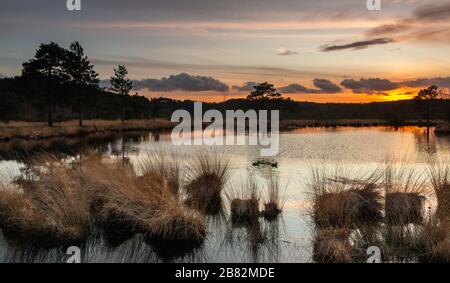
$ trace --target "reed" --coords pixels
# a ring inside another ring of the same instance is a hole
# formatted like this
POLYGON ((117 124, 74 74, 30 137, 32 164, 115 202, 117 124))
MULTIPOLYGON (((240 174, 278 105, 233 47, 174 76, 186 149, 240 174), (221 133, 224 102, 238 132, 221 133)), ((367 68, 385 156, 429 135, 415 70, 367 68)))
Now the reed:
POLYGON ((251 226, 258 221, 260 214, 259 206, 260 200, 260 194, 258 186, 255 179, 251 177, 247 177, 247 179, 241 180, 241 182, 234 184, 227 192, 227 197, 232 206, 230 206, 231 212, 231 218, 233 226, 237 227, 244 226, 251 226))
POLYGON ((142 176, 137 176, 135 172, 126 167, 115 166, 111 169, 100 171, 91 171, 93 175, 90 179, 95 179, 97 183, 98 198, 102 200, 103 204, 100 215, 101 222, 108 230, 116 233, 120 236, 129 234, 142 233, 148 238, 161 239, 168 241, 203 241, 206 235, 206 227, 203 218, 197 213, 183 206, 175 191, 178 178, 172 174, 178 171, 168 171, 167 167, 156 167, 157 163, 150 161, 146 162, 141 160, 146 166, 142 176))
POLYGON ((184 207, 175 191, 178 170, 171 171, 162 163, 157 163, 153 160, 141 163, 146 165, 143 175, 138 176, 133 168, 111 159, 99 156, 94 153, 85 153, 80 161, 61 161, 48 154, 30 169, 32 177, 26 181, 15 182, 23 186, 17 189, 2 189, 6 192, 0 196, 0 223, 5 231, 21 235, 25 238, 44 239, 52 242, 65 244, 82 241, 88 236, 93 224, 99 224, 104 228, 108 236, 125 238, 141 232, 148 238, 171 242, 202 242, 206 235, 206 226, 203 218, 199 213, 184 207), (22 208, 16 211, 14 207, 22 208))
POLYGON ((273 221, 277 219, 281 213, 286 201, 285 196, 285 191, 280 191, 280 185, 278 177, 271 171, 267 183, 267 188, 266 192, 264 196, 264 208, 262 214, 264 218, 268 221, 273 221))
POLYGON ((416 170, 412 169, 408 169, 403 165, 396 168, 391 164, 386 164, 382 185, 385 191, 385 217, 387 224, 392 225, 421 224, 423 221, 423 208, 427 192, 425 180, 422 174, 416 170))
POLYGON ((23 182, 17 182, 22 185, 2 190, 8 192, 4 194, 0 204, 2 213, 2 222, 4 234, 15 235, 17 240, 24 241, 34 241, 46 245, 65 245, 81 243, 88 237, 91 220, 87 197, 83 187, 75 180, 72 169, 57 161, 51 156, 47 156, 45 160, 40 160, 40 165, 33 170, 34 178, 31 186, 23 182), (15 211, 9 206, 14 206, 22 204, 21 209, 15 211))
POLYGON ((417 241, 421 247, 421 252, 418 256, 420 262, 427 263, 446 263, 450 262, 450 244, 449 223, 446 221, 442 221, 438 216, 434 216, 429 218, 421 229, 419 233, 417 241))
POLYGON ((222 154, 214 153, 198 153, 193 163, 194 164, 189 164, 190 167, 187 174, 187 184, 185 188, 188 197, 186 202, 192 207, 198 209, 209 214, 217 214, 220 210, 222 206, 222 192, 230 177, 229 157, 222 154))
POLYGON ((359 176, 356 180, 341 176, 347 175, 340 168, 336 167, 331 174, 322 169, 312 168, 312 178, 310 185, 313 206, 312 215, 316 227, 321 228, 350 228, 359 223, 374 222, 379 222, 382 218, 382 211, 383 207, 382 200, 382 196, 377 184, 379 176, 376 171, 368 175, 359 176))
POLYGON ((432 186, 434 190, 436 196, 437 202, 437 215, 442 219, 448 221, 450 220, 450 169, 449 165, 443 164, 431 164, 428 171, 432 186))
POLYGON ((313 260, 318 263, 349 263, 353 262, 352 256, 353 254, 353 249, 349 239, 350 233, 351 231, 347 229, 324 229, 322 230, 318 230, 316 233, 313 244, 313 260))

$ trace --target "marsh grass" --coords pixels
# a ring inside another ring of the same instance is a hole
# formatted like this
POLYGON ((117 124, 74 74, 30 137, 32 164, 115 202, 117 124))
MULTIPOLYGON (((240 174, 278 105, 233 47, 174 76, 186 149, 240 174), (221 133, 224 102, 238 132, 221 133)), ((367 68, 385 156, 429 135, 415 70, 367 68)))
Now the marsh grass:
POLYGON ((267 180, 267 188, 263 197, 264 202, 263 205, 264 207, 262 213, 263 217, 268 221, 272 221, 277 220, 282 211, 286 201, 286 197, 285 192, 286 194, 287 187, 282 191, 280 187, 279 177, 275 175, 275 173, 270 170, 269 176, 267 180))
POLYGON ((183 186, 183 182, 184 178, 180 163, 176 158, 174 152, 167 150, 161 150, 163 151, 152 152, 147 152, 144 156, 139 158, 137 162, 137 170, 141 175, 140 179, 144 182, 155 178, 162 177, 164 182, 166 182, 165 186, 175 195, 178 195, 183 186))
POLYGON ((449 165, 443 164, 430 164, 428 171, 432 186, 436 196, 437 202, 437 210, 436 214, 442 219, 446 221, 450 221, 450 169, 449 165))
POLYGON ((313 241, 313 260, 318 263, 349 263, 353 262, 352 256, 354 252, 349 237, 352 230, 346 229, 321 229, 316 232, 315 237, 313 241))
POLYGON ((386 164, 382 185, 385 191, 385 217, 387 224, 392 225, 421 224, 423 221, 424 215, 423 210, 426 197, 429 193, 426 185, 426 181, 422 173, 417 170, 409 169, 405 165, 395 166, 391 164, 386 164))
POLYGON ((187 175, 187 184, 185 188, 187 196, 187 204, 192 207, 208 214, 218 214, 223 205, 222 192, 229 180, 230 176, 229 157, 223 154, 215 153, 207 153, 199 152, 196 156, 194 162, 188 165, 189 169, 187 175))
POLYGON ((93 224, 97 224, 104 228, 105 234, 112 239, 121 239, 113 244, 117 245, 137 233, 142 233, 150 243, 174 242, 186 244, 191 243, 202 243, 206 235, 206 226, 203 217, 198 213, 183 206, 176 192, 179 178, 177 169, 154 160, 146 162, 142 161, 143 176, 138 176, 133 168, 109 158, 104 158, 93 153, 86 153, 81 160, 74 162, 61 161, 49 155, 31 167, 31 178, 26 182, 22 181, 15 184, 33 184, 17 188, 3 188, 0 200, 0 223, 5 234, 20 235, 25 239, 42 239, 57 244, 66 244, 82 241, 88 236, 93 224))
POLYGON ((382 218, 382 211, 383 207, 382 200, 382 195, 377 185, 379 178, 378 170, 369 174, 360 174, 354 180, 343 176, 348 175, 339 167, 335 167, 331 173, 323 169, 312 168, 312 178, 309 185, 313 206, 311 214, 317 228, 350 228, 359 223, 374 222, 379 222, 382 218))
POLYGON ((172 241, 202 242, 206 234, 204 219, 197 213, 183 206, 176 192, 178 177, 171 174, 178 171, 169 171, 168 167, 155 167, 158 163, 141 161, 147 171, 142 172, 143 176, 137 176, 134 171, 127 168, 113 165, 113 170, 104 170, 102 175, 97 175, 99 171, 95 172, 93 178, 97 180, 98 194, 103 203, 100 214, 101 222, 110 231, 114 232, 120 236, 124 236, 140 233, 144 234, 148 239, 172 241))
POLYGON ((260 211, 259 209, 261 196, 259 187, 256 180, 252 177, 242 178, 239 183, 234 183, 227 191, 226 195, 230 205, 232 225, 236 227, 249 226, 255 225, 253 224, 259 221, 260 211))
POLYGON ((420 262, 429 263, 446 263, 450 262, 450 227, 448 221, 443 221, 437 216, 431 216, 420 229, 417 242, 421 248, 421 252, 418 256, 420 262))
POLYGON ((48 127, 47 123, 39 122, 16 121, 8 122, 0 122, 0 139, 43 139, 59 137, 70 137, 98 133, 132 131, 163 129, 173 128, 174 124, 167 120, 159 119, 154 120, 127 120, 124 124, 119 120, 88 120, 84 121, 84 126, 80 128, 78 121, 75 120, 55 123, 54 127, 48 127))
POLYGON ((25 182, 16 182, 16 186, 8 187, 3 186, 0 206, 3 230, 5 236, 12 235, 17 241, 32 241, 44 245, 52 245, 61 244, 65 245, 82 243, 88 237, 91 220, 86 191, 74 178, 73 170, 56 163, 55 158, 48 155, 45 160, 40 160, 40 166, 36 166, 33 170, 34 178, 31 186, 25 182))

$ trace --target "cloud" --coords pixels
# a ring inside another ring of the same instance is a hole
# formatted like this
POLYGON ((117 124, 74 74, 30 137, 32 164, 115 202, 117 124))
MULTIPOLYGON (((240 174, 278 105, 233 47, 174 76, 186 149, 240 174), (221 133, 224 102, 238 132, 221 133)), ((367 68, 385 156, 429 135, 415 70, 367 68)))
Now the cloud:
POLYGON ((359 79, 361 80, 348 79, 341 81, 341 85, 348 89, 352 90, 353 93, 382 94, 387 91, 396 89, 400 87, 400 84, 391 81, 386 79, 374 78, 370 78, 368 79, 359 79))
POLYGON ((377 36, 389 34, 393 34, 397 33, 402 32, 410 28, 410 25, 409 25, 405 23, 396 23, 394 24, 389 24, 381 25, 371 29, 365 33, 367 34, 365 35, 372 36, 377 36))
POLYGON ((291 84, 287 86, 283 87, 282 86, 279 90, 283 93, 289 94, 296 93, 320 94, 325 93, 337 93, 341 91, 342 89, 337 85, 330 81, 326 79, 316 79, 313 81, 314 85, 317 89, 314 89, 308 88, 300 84, 291 84))
MULTIPOLYGON (((450 90, 450 77, 438 77, 434 78, 425 78, 413 80, 398 82, 394 82, 387 79, 374 78, 360 79, 361 80, 347 79, 342 81, 341 85, 347 89, 350 89, 353 93, 358 94, 362 94, 387 95, 386 92, 404 87, 417 88, 423 88, 427 87, 431 85, 436 85, 444 91, 450 90)), ((409 91, 401 94, 407 95, 411 95, 413 93, 409 91)))
POLYGON ((396 19, 393 23, 380 25, 368 30, 366 33, 367 39, 343 45, 326 45, 320 49, 325 52, 330 51, 346 50, 347 49, 355 50, 367 48, 370 46, 387 44, 400 41, 442 42, 445 43, 450 43, 450 25, 448 20, 450 16, 450 1, 443 3, 439 3, 422 5, 415 9, 409 17, 396 19))
POLYGON ((330 81, 326 79, 315 79, 314 82, 314 86, 326 93, 337 93, 341 91, 342 89, 337 85, 330 81))
POLYGON ((424 78, 411 81, 405 83, 406 86, 413 87, 427 87, 431 85, 435 85, 441 88, 450 88, 450 77, 439 77, 435 78, 424 78))
POLYGON ((279 90, 283 93, 289 94, 296 93, 316 93, 320 91, 318 90, 310 89, 305 87, 305 86, 298 84, 290 84, 290 85, 283 87, 282 86, 279 90))
MULTIPOLYGON (((133 80, 133 90, 145 90, 162 92, 179 91, 210 91, 225 92, 229 90, 228 85, 218 80, 211 77, 201 76, 196 76, 190 75, 186 73, 181 73, 177 75, 172 75, 167 78, 157 79, 151 79, 133 80)), ((110 83, 109 80, 103 80, 99 83, 101 87, 110 87, 110 83)))
POLYGON ((398 19, 395 23, 382 25, 378 26, 367 31, 366 35, 370 37, 375 36, 396 36, 396 40, 409 41, 442 42, 450 43, 450 28, 448 19, 450 16, 450 2, 434 4, 428 4, 420 6, 414 11, 410 17, 398 19))
POLYGON ((449 16, 450 16, 450 2, 445 2, 447 3, 431 4, 427 4, 419 7, 413 12, 413 16, 412 20, 419 21, 433 21, 431 22, 443 20, 447 21, 449 16))
POLYGON ((298 55, 299 53, 295 51, 293 51, 283 47, 279 47, 281 48, 278 48, 278 55, 281 56, 291 56, 298 55))
POLYGON ((231 90, 242 92, 249 92, 254 90, 254 86, 258 85, 258 83, 254 82, 247 82, 242 85, 244 86, 232 86, 231 90))
POLYGON ((341 45, 327 45, 322 47, 321 50, 323 52, 337 51, 350 49, 353 50, 358 50, 368 48, 369 46, 378 45, 382 45, 394 42, 394 40, 390 38, 378 38, 376 39, 372 39, 368 40, 358 41, 352 43, 341 45))
POLYGON ((172 75, 167 78, 157 79, 149 79, 137 80, 133 81, 134 89, 138 90, 147 89, 150 91, 160 91, 164 92, 181 90, 179 91, 212 91, 225 92, 229 90, 229 87, 224 83, 218 80, 211 77, 201 76, 193 76, 186 73, 182 73, 177 75, 172 75))

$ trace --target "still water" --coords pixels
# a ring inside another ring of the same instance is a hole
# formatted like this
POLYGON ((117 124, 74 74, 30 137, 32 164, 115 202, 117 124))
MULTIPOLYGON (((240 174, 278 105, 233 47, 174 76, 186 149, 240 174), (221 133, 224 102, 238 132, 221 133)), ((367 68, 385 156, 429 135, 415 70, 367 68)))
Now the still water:
MULTIPOLYGON (((253 146, 227 146, 205 147, 191 146, 173 147, 170 140, 170 133, 158 132, 127 134, 123 136, 115 136, 111 135, 67 140, 52 140, 39 143, 23 142, 8 142, 0 145, 0 172, 4 183, 20 172, 23 165, 14 160, 19 157, 31 157, 44 151, 50 151, 63 157, 77 156, 80 151, 90 147, 116 158, 126 158, 134 162, 144 155, 169 150, 174 153, 181 164, 190 160, 200 151, 224 152, 231 158, 232 178, 227 187, 233 186, 249 176, 254 176, 262 185, 270 173, 278 179, 285 203, 282 217, 276 222, 267 222, 263 219, 260 220, 259 232, 265 236, 266 241, 258 242, 251 240, 251 232, 244 228, 232 229, 228 221, 229 215, 229 205, 221 216, 208 217, 208 235, 203 247, 188 254, 169 254, 146 244, 140 234, 116 247, 112 248, 103 242, 102 238, 91 239, 82 249, 82 262, 312 262, 312 241, 314 233, 308 213, 311 206, 309 201, 308 184, 311 178, 311 168, 319 166, 343 166, 354 172, 373 170, 386 161, 407 163, 414 167, 425 169, 427 162, 448 160, 450 153, 450 138, 435 136, 433 130, 415 127, 392 128, 388 127, 353 128, 307 128, 281 133, 279 155, 267 161, 279 164, 276 168, 269 166, 253 166, 259 159, 260 148, 253 146)), ((34 247, 11 246, 4 239, 0 237, 0 262, 65 262, 68 257, 63 249, 44 250, 34 247)))

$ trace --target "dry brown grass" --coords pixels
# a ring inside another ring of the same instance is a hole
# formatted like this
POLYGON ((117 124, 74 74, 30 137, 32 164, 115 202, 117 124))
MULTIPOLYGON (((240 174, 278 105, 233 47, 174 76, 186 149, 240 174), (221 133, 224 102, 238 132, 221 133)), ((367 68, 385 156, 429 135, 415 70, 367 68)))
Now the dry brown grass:
POLYGON ((311 193, 313 203, 312 216, 316 227, 321 228, 349 228, 359 223, 374 222, 380 221, 382 217, 381 213, 383 208, 381 193, 377 186, 378 176, 377 171, 369 175, 359 177, 357 181, 348 179, 342 177, 343 173, 340 168, 335 168, 331 174, 319 169, 312 169, 312 179, 310 183, 311 193))
POLYGON ((421 173, 413 169, 408 169, 403 165, 395 168, 392 164, 386 164, 382 185, 385 191, 385 214, 386 222, 391 225, 421 224, 423 221, 423 208, 425 201, 425 197, 428 193, 425 179, 421 173))
POLYGON ((170 121, 161 119, 157 119, 155 120, 127 120, 123 125, 121 120, 86 120, 83 127, 79 127, 78 121, 73 120, 64 122, 56 123, 54 127, 49 127, 45 122, 28 122, 22 121, 0 122, 0 139, 11 139, 15 138, 22 139, 43 139, 57 137, 66 137, 103 132, 137 131, 141 130, 166 129, 174 127, 170 121))
POLYGON ((264 196, 264 208, 262 213, 264 217, 268 221, 272 221, 277 219, 282 212, 286 200, 285 197, 285 190, 281 191, 278 177, 271 170, 267 183, 267 190, 264 196))
POLYGON ((187 184, 185 188, 188 197, 187 202, 189 205, 193 207, 209 214, 215 214, 219 212, 222 206, 222 192, 230 177, 229 157, 218 153, 201 153, 200 151, 197 155, 187 174, 187 184))
POLYGON ((444 220, 450 221, 450 169, 449 165, 443 164, 433 164, 429 166, 429 175, 437 200, 438 205, 437 210, 437 216, 444 220))
POLYGON ((158 181, 167 183, 163 185, 167 187, 173 194, 177 195, 182 188, 184 179, 180 164, 173 152, 167 151, 162 151, 153 153, 147 152, 145 156, 139 159, 137 163, 137 171, 142 175, 138 178, 143 182, 150 181, 155 178, 162 177, 162 180, 158 181))
MULTIPOLYGON (((168 241, 202 242, 206 235, 206 227, 203 217, 197 213, 183 206, 174 190, 173 175, 167 174, 166 167, 144 167, 150 171, 144 171, 142 176, 138 176, 132 168, 110 159, 104 158, 93 153, 86 153, 81 161, 73 162, 62 162, 48 155, 31 169, 34 178, 28 182, 18 182, 26 185, 21 191, 9 190, 0 197, 0 222, 7 230, 32 238, 46 238, 58 243, 64 243, 85 239, 94 221, 109 231, 108 235, 131 235, 142 232, 147 238, 168 241), (17 211, 13 208, 18 205, 23 209, 17 211)), ((158 165, 148 161, 146 164, 158 165)))
POLYGON ((316 235, 314 239, 313 248, 313 260, 318 263, 349 263, 353 262, 352 256, 354 252, 349 239, 350 234, 350 230, 346 229, 326 229, 317 231, 316 235))
POLYGON ((49 245, 58 244, 70 244, 83 242, 87 238, 91 221, 87 195, 83 188, 73 177, 73 170, 61 164, 57 165, 52 157, 48 156, 45 160, 40 161, 41 165, 33 169, 34 180, 30 182, 17 182, 23 186, 17 187, 3 188, 4 192, 0 206, 3 229, 6 234, 15 235, 15 239, 23 241, 34 241, 49 245))
POLYGON ((231 218, 233 226, 237 227, 244 226, 251 226, 258 221, 260 214, 259 206, 260 200, 260 193, 259 188, 255 179, 251 177, 242 178, 240 182, 234 184, 228 189, 226 194, 227 198, 231 204, 230 208, 231 210, 231 218))
POLYGON ((120 235, 127 234, 142 233, 151 238, 163 239, 169 241, 203 241, 206 234, 204 219, 197 213, 183 206, 175 190, 179 185, 176 181, 180 178, 172 174, 178 172, 175 167, 158 167, 163 164, 153 160, 147 161, 140 159, 142 176, 137 176, 133 169, 115 164, 105 164, 104 161, 96 165, 96 170, 89 169, 88 178, 95 181, 87 181, 93 185, 97 201, 101 205, 99 217, 100 221, 107 230, 120 235))
POLYGON ((418 256, 420 262, 431 263, 446 263, 450 262, 450 230, 449 223, 445 221, 441 221, 438 217, 432 217, 426 221, 426 222, 419 232, 417 241, 421 248, 420 253, 418 256))

